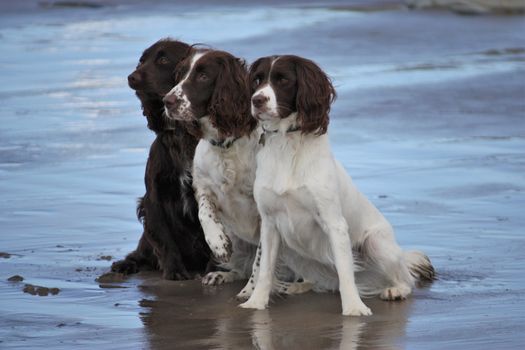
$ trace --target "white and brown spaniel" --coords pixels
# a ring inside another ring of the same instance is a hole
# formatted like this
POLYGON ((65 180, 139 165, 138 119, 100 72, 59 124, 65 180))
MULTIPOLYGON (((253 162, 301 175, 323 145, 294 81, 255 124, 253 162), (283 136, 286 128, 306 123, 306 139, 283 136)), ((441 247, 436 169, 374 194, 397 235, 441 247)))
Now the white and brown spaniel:
POLYGON ((347 315, 370 315, 371 311, 361 300, 360 295, 377 295, 386 300, 399 300, 407 297, 418 279, 433 279, 434 270, 427 256, 418 251, 404 252, 396 242, 392 226, 369 200, 357 190, 350 177, 332 154, 327 133, 330 106, 336 95, 328 76, 313 62, 300 57, 288 55, 260 58, 250 67, 250 79, 252 86, 252 113, 260 122, 264 130, 261 142, 265 145, 258 151, 254 195, 261 217, 261 262, 255 288, 249 300, 240 307, 262 309, 267 307, 277 257, 284 258, 284 263, 296 273, 313 283, 316 290, 339 290, 342 301, 342 314, 347 315), (297 254, 278 254, 283 247, 297 254))
MULTIPOLYGON (((253 185, 255 178, 255 156, 259 146, 260 131, 257 127, 257 121, 250 115, 250 103, 251 97, 247 76, 248 72, 243 61, 226 52, 213 50, 196 50, 193 54, 180 64, 180 81, 164 98, 166 112, 170 118, 186 121, 191 125, 191 130, 201 138, 197 146, 193 167, 193 184, 199 206, 199 218, 205 234, 206 240, 214 255, 228 271, 211 272, 203 278, 203 285, 214 285, 249 277, 253 266, 257 267, 260 261, 255 258, 260 236, 260 219, 253 195, 253 185)), ((291 294, 309 290, 310 283, 287 283, 278 281, 287 279, 293 282, 294 275, 283 267, 274 284, 274 291, 291 294)), ((253 289, 255 279, 251 278, 245 288, 239 293, 239 297, 248 297, 253 289)))

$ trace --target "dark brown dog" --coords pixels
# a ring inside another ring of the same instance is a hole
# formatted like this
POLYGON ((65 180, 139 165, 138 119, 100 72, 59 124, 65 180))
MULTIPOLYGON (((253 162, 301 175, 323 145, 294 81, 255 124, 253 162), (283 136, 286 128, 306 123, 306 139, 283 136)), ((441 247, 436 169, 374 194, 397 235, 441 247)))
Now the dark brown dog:
POLYGON ((136 250, 132 252, 123 260, 115 262, 112 266, 112 271, 130 274, 145 269, 161 269, 164 279, 188 279, 209 269, 210 251, 206 243, 198 218, 198 211, 192 187, 191 169, 197 140, 187 132, 185 127, 181 127, 180 122, 167 119, 164 114, 163 96, 176 84, 174 70, 178 63, 191 53, 192 48, 184 43, 164 38, 145 50, 136 69, 128 78, 129 85, 136 93, 142 104, 143 114, 147 119, 149 128, 156 133, 156 138, 151 146, 145 174, 146 194, 139 200, 137 214, 145 229, 136 250))

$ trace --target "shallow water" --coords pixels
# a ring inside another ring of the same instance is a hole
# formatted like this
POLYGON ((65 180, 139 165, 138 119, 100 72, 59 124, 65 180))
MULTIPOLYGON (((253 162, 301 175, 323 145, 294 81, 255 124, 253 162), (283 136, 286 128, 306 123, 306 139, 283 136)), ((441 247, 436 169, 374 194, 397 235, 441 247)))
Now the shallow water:
POLYGON ((291 3, 262 7, 234 2, 204 6, 163 2, 154 3, 108 1, 102 8, 48 8, 32 3, 0 5, 0 70, 3 82, 0 87, 0 251, 11 255, 0 258, 0 348, 142 348, 381 349, 519 348, 525 341, 524 276, 523 272, 525 185, 525 24, 523 17, 488 16, 464 17, 445 12, 413 12, 390 2, 371 11, 353 11, 337 4, 291 3), (156 273, 143 274, 118 283, 99 285, 94 279, 136 246, 142 228, 135 218, 135 199, 143 194, 144 165, 153 135, 148 131, 137 100, 125 83, 143 49, 159 38, 169 35, 191 42, 203 42, 251 60, 272 53, 293 53, 313 58, 333 77, 339 96, 333 108, 330 135, 334 151, 361 189, 383 212, 396 228, 398 240, 405 249, 421 249, 430 256, 439 274, 439 281, 416 291, 409 300, 398 303, 367 300, 375 315, 365 318, 342 318, 338 294, 310 294, 273 300, 269 311, 254 312, 237 308, 232 299, 242 284, 203 289, 198 282, 163 282, 156 273), (61 288, 58 295, 41 297, 23 293, 24 283, 61 288), (23 275, 23 283, 7 282, 8 276, 23 275))

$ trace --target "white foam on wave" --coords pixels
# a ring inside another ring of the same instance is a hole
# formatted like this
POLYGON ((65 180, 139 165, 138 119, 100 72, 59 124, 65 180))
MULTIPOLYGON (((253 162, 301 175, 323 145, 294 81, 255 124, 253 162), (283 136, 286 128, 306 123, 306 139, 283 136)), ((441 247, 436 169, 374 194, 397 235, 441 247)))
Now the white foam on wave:
POLYGON ((525 66, 522 61, 512 60, 500 60, 478 59, 466 56, 462 58, 444 61, 438 61, 429 63, 425 62, 415 62, 401 66, 393 64, 376 64, 352 66, 340 66, 334 69, 331 73, 338 90, 354 90, 378 88, 411 86, 421 84, 431 84, 471 78, 479 76, 500 73, 505 73, 515 71, 525 71, 525 66))

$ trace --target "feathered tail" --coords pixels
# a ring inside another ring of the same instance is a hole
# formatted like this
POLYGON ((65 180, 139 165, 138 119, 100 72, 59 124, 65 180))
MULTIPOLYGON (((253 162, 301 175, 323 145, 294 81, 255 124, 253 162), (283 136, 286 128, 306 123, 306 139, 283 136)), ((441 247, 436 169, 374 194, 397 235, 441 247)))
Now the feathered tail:
POLYGON ((409 269, 411 274, 417 282, 432 281, 436 278, 436 273, 434 268, 431 263, 430 259, 423 252, 417 251, 404 251, 404 257, 409 269))

